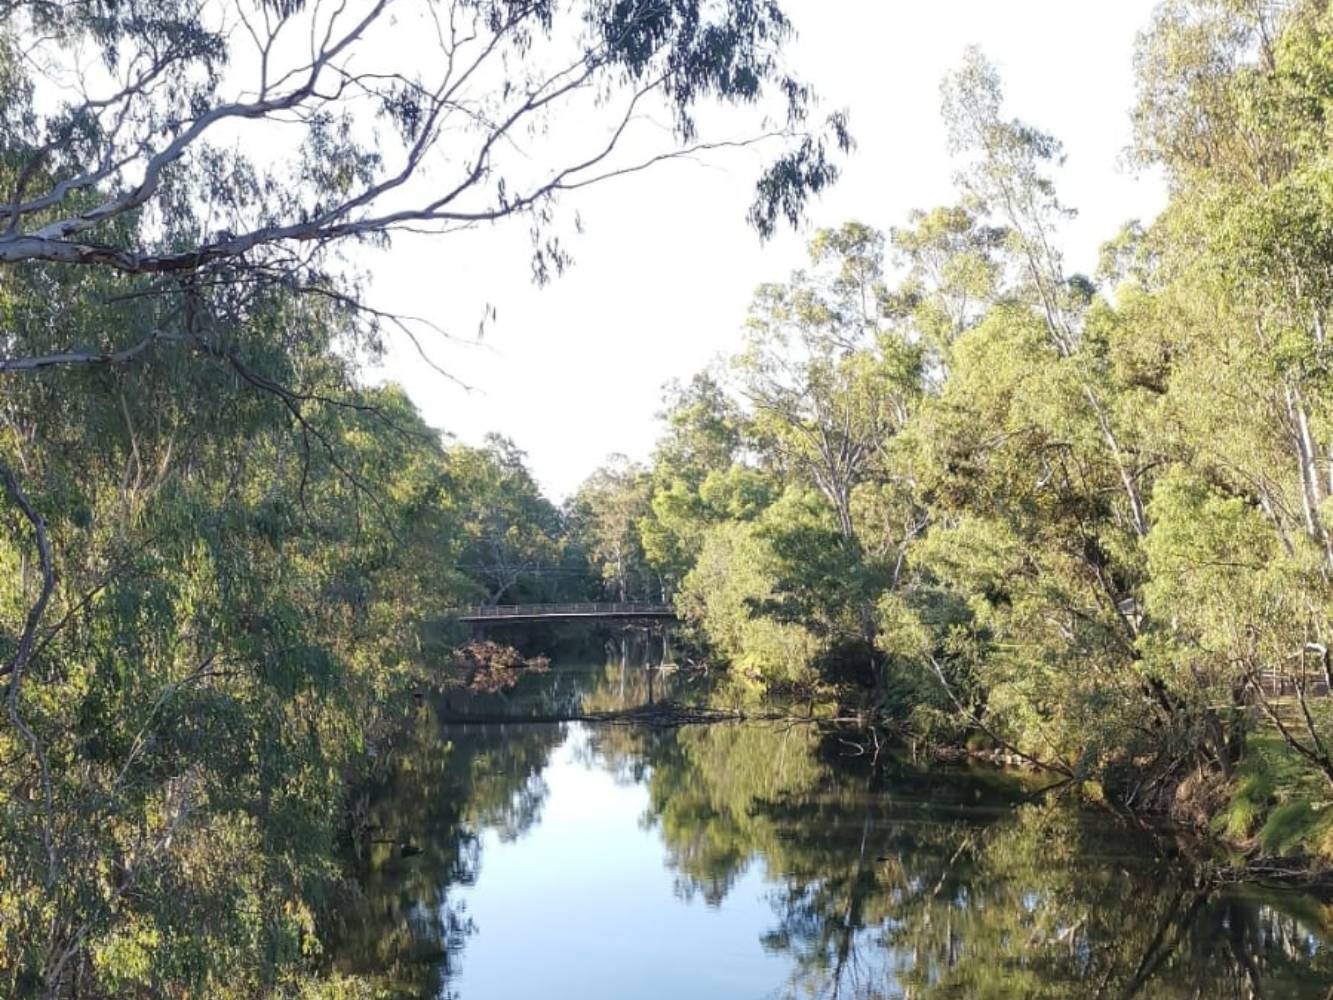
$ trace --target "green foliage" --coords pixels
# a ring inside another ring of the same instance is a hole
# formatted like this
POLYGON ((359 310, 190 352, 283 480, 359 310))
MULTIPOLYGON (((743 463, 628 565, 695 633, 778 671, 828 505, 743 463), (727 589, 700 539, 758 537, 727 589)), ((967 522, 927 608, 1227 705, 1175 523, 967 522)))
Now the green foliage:
POLYGON ((515 604, 560 599, 572 584, 561 571, 565 544, 563 520, 558 509, 543 495, 525 465, 525 457, 510 440, 492 435, 483 449, 454 445, 447 453, 450 481, 450 501, 461 522, 463 545, 460 561, 470 577, 480 584, 477 595, 481 604, 515 604))
MULTIPOLYGON (((0 908, 0 979, 7 993, 63 995, 74 979, 122 997, 299 995, 320 969, 331 908, 346 879, 337 852, 348 822, 347 797, 407 712, 410 691, 433 683, 421 653, 424 623, 494 582, 470 562, 492 528, 524 558, 546 557, 558 540, 559 520, 513 452, 446 451, 397 387, 364 388, 334 346, 344 329, 338 312, 277 296, 236 329, 238 360, 303 388, 295 414, 287 390, 244 391, 234 369, 175 355, 127 368, 41 375, 10 385, 5 397, 0 465, 12 470, 49 534, 59 574, 47 616, 0 735, 0 751, 11 764, 0 779, 0 868, 6 888, 0 908), (302 348, 281 350, 286 324, 299 320, 307 332, 302 348)), ((29 522, 7 505, 0 547, 0 608, 6 622, 21 623, 41 585, 29 522)), ((30 313, 49 275, 36 272, 7 277, 5 321, 35 351, 49 332, 30 313)), ((106 322, 101 285, 68 291, 71 322, 106 322)), ((371 996, 369 985, 333 979, 310 995, 371 996)), ((18 653, 19 632, 0 632, 0 653, 8 664, 18 653)))
POLYGON ((1191 771, 1231 796, 1217 829, 1273 848, 1327 854, 1318 805, 1333 777, 1333 712, 1315 690, 1332 682, 1333 391, 1330 387, 1330 175, 1326 124, 1333 77, 1333 18, 1322 3, 1254 4, 1176 0, 1163 5, 1139 52, 1138 154, 1168 170, 1172 202, 1153 225, 1128 224, 1105 246, 1096 281, 1066 272, 1059 244, 1070 211, 1055 188, 1062 152, 1057 139, 1007 114, 998 73, 974 50, 943 87, 950 146, 962 163, 957 204, 915 213, 886 237, 858 222, 819 232, 810 243, 811 267, 755 292, 744 352, 722 373, 681 394, 651 474, 651 514, 640 525, 646 553, 679 590, 678 606, 706 643, 753 687, 776 688, 798 677, 919 736, 1002 746, 1130 805, 1164 805, 1191 771), (763 484, 744 504, 717 502, 721 484, 763 484))
POLYGON ((1285 855, 1296 851, 1307 852, 1312 846, 1321 853, 1327 854, 1329 841, 1333 836, 1333 823, 1328 815, 1317 812, 1310 801, 1303 799, 1284 803, 1269 814, 1257 837, 1265 852, 1274 855, 1285 855))
POLYGON ((1249 739, 1244 757, 1227 792, 1227 802, 1213 819, 1213 828, 1235 842, 1255 845, 1266 854, 1327 858, 1333 855, 1333 797, 1324 783, 1313 779, 1308 770, 1278 735, 1269 732, 1253 734, 1249 739))
POLYGON ((818 638, 802 623, 778 620, 761 612, 775 597, 773 579, 778 556, 753 525, 742 522, 719 525, 706 535, 699 557, 684 581, 676 603, 686 618, 702 629, 711 647, 733 667, 737 680, 760 690, 770 684, 780 688, 806 686, 818 679, 813 668, 820 649, 818 638))
MULTIPOLYGON (((600 594, 615 601, 650 600, 663 596, 663 579, 655 573, 647 553, 641 526, 649 519, 649 480, 647 471, 617 454, 609 464, 589 477, 567 504, 566 521, 568 535, 573 545, 584 554, 600 594)), ((656 551, 661 558, 662 551, 660 539, 656 551)))
MULTIPOLYGON (((884 301, 884 235, 862 224, 850 223, 838 229, 818 232, 810 243, 811 270, 794 273, 789 283, 759 288, 750 315, 746 350, 720 376, 701 375, 670 393, 664 438, 636 489, 646 489, 646 508, 633 525, 637 546, 666 594, 677 590, 677 602, 706 645, 736 668, 736 675, 749 689, 809 693, 819 689, 884 693, 883 661, 874 644, 874 606, 881 588, 902 579, 906 545, 923 530, 921 509, 889 442, 906 423, 922 393, 923 347, 881 321, 884 301)), ((601 476, 589 481, 574 507, 610 514, 626 491, 607 491, 601 476)))
MULTIPOLYGON (((423 654, 424 624, 493 584, 483 573, 464 570, 485 534, 482 512, 502 511, 521 551, 547 552, 561 529, 556 511, 539 496, 518 457, 497 445, 484 458, 444 448, 398 387, 365 385, 355 359, 377 349, 377 339, 327 276, 312 276, 307 295, 276 279, 245 288, 234 270, 150 288, 138 278, 90 268, 29 264, 0 271, 0 338, 6 359, 130 341, 150 330, 192 329, 196 346, 167 342, 127 363, 0 373, 0 468, 6 476, 0 520, 0 648, 5 708, 0 740, 0 992, 11 996, 244 997, 271 995, 370 996, 373 990, 348 978, 316 988, 331 912, 347 878, 338 850, 348 824, 348 790, 361 781, 409 709, 411 692, 433 683, 423 654), (37 524, 50 542, 53 582, 42 614, 43 577, 37 524)), ((240 180, 214 177, 228 197, 246 195, 240 180)), ((167 228, 189 216, 190 198, 184 195, 167 228)))

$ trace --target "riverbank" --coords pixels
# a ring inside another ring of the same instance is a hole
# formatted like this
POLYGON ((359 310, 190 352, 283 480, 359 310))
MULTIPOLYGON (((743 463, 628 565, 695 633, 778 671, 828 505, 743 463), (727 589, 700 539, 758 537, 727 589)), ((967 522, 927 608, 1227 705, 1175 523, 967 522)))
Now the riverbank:
MULTIPOLYGON (((1268 882, 1333 893, 1333 812, 1328 791, 1308 773, 1295 753, 1271 730, 1251 734, 1244 754, 1230 778, 1197 766, 1129 805, 1108 794, 1100 781, 1080 781, 1053 769, 1050 792, 1073 792, 1122 816, 1133 816, 1147 822, 1166 822, 1198 839, 1214 857, 1209 863, 1219 878, 1268 882)), ((1030 771, 1044 770, 1031 759, 1006 749, 947 745, 932 748, 934 758, 951 764, 964 760, 984 761, 995 766, 1030 771)))

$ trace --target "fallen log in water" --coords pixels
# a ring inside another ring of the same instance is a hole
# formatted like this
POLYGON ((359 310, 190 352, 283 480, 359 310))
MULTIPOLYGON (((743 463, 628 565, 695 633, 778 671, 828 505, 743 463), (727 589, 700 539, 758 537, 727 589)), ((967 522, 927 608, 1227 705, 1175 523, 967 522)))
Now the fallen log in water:
POLYGON ((526 714, 497 712, 471 714, 465 713, 442 715, 439 720, 445 724, 525 724, 583 722, 587 723, 655 726, 664 728, 732 722, 783 722, 793 724, 845 724, 863 721, 849 718, 832 718, 774 712, 753 712, 671 702, 660 702, 626 709, 587 712, 576 710, 526 714))
POLYGON ((441 716, 440 722, 447 724, 524 724, 583 722, 588 723, 645 725, 665 727, 740 721, 757 718, 740 711, 664 702, 625 709, 587 712, 578 710, 533 713, 529 714, 499 712, 477 713, 460 713, 441 716))

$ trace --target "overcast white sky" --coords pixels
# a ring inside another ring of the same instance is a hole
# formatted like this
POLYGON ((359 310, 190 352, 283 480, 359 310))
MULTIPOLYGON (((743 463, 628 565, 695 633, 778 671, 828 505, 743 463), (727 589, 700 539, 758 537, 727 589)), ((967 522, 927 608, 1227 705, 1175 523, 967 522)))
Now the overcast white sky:
POLYGON ((506 434, 526 451, 539 481, 558 500, 614 452, 646 460, 657 434, 662 385, 672 378, 687 378, 717 356, 733 353, 753 288, 801 266, 809 230, 854 218, 884 228, 901 223, 909 210, 953 201, 952 171, 939 118, 939 83, 971 43, 979 45, 1002 72, 1011 113, 1055 134, 1064 141, 1069 161, 1060 179, 1062 198, 1081 212, 1065 236, 1071 269, 1092 268, 1099 244, 1130 218, 1150 220, 1165 200, 1159 177, 1136 176, 1123 166, 1133 94, 1132 58, 1135 35, 1148 25, 1155 0, 1119 0, 1111 4, 1064 0, 939 0, 926 4, 873 0, 786 0, 799 34, 790 63, 819 89, 827 108, 847 107, 859 146, 836 189, 813 205, 806 233, 785 233, 763 245, 744 220, 758 160, 748 154, 718 155, 706 164, 675 163, 578 194, 584 231, 570 242, 576 266, 546 288, 534 288, 529 277, 526 226, 440 238, 397 238, 394 248, 370 260, 374 304, 427 317, 464 339, 473 338, 487 303, 499 310, 480 346, 435 346, 433 356, 474 389, 465 392, 425 366, 408 343, 393 343, 381 376, 402 383, 432 425, 467 442, 478 443, 489 430, 506 434))

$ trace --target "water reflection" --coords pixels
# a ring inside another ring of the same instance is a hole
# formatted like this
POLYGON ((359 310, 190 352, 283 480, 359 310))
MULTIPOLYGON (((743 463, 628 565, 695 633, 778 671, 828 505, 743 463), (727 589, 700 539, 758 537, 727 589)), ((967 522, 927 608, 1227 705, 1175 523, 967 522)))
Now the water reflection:
POLYGON ((708 678, 676 663, 669 631, 655 629, 631 630, 595 637, 580 635, 562 641, 537 633, 501 634, 500 641, 515 642, 536 652, 548 652, 555 645, 550 672, 522 677, 514 688, 490 694, 458 693, 443 701, 441 708, 447 717, 489 719, 499 717, 545 718, 626 709, 668 700, 692 700, 706 691, 708 678))
POLYGON ((446 987, 457 955, 474 929, 470 918, 454 904, 452 893, 475 882, 481 865, 480 832, 487 831, 502 841, 515 841, 539 822, 547 788, 542 775, 552 751, 563 739, 560 729, 547 726, 440 726, 433 708, 422 711, 410 746, 396 758, 390 775, 369 809, 366 836, 357 846, 360 895, 341 912, 335 963, 342 971, 379 976, 392 997, 448 997, 446 987))
MULTIPOLYGON (((827 997, 831 998, 1326 997, 1333 982, 1329 907, 1307 894, 1221 889, 1200 882, 1165 842, 1064 804, 1027 801, 1030 789, 997 772, 925 769, 900 761, 850 760, 809 728, 734 725, 651 731, 619 726, 437 725, 426 714, 413 751, 403 757, 372 813, 380 833, 365 861, 363 900, 348 911, 337 962, 342 968, 381 973, 399 996, 516 997, 827 997), (421 855, 402 857, 402 842, 421 846, 421 855)), ((615 661, 586 683, 584 694, 621 690, 615 661)))

